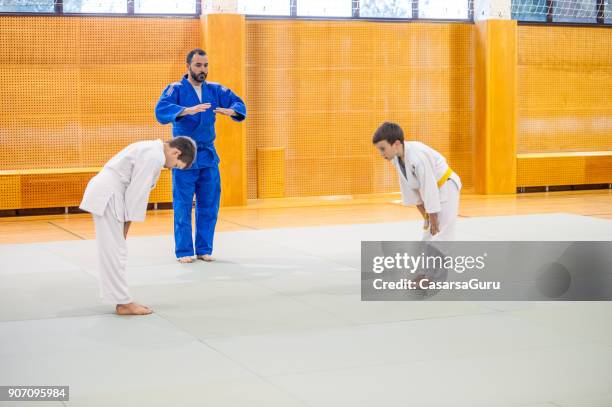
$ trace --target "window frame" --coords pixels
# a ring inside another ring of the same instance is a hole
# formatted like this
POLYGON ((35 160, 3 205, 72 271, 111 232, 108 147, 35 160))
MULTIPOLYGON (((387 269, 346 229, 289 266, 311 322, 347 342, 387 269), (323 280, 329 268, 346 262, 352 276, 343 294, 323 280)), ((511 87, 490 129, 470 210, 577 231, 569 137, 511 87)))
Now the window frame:
MULTIPOLYGON (((550 26, 559 26, 582 27, 612 27, 612 21, 607 23, 605 21, 606 0, 596 0, 596 9, 597 13, 596 22, 564 22, 553 21, 554 13, 554 7, 555 3, 554 0, 546 0, 546 9, 547 7, 546 21, 539 21, 517 20, 518 25, 550 26)), ((612 2, 610 2, 607 7, 612 7, 612 2)))
MULTIPOLYGON (((360 0, 352 0, 352 15, 349 17, 313 16, 297 16, 297 2, 301 0, 286 0, 289 4, 290 15, 269 15, 247 14, 244 16, 249 19, 271 19, 275 20, 282 19, 309 20, 352 20, 375 21, 398 22, 410 22, 414 21, 433 22, 468 23, 473 22, 473 0, 465 0, 468 4, 468 17, 464 19, 422 18, 418 18, 419 0, 412 0, 412 17, 408 18, 398 17, 361 17, 359 11, 360 0)), ((134 0, 125 0, 127 4, 127 13, 64 13, 63 8, 64 0, 54 0, 54 12, 0 12, 0 16, 44 16, 67 17, 111 17, 118 18, 122 17, 155 18, 188 18, 199 19, 202 14, 201 0, 194 0, 196 13, 192 14, 180 13, 181 14, 163 13, 135 13, 134 6, 134 0)))
POLYGON ((63 8, 64 0, 54 0, 54 12, 0 12, 0 16, 41 16, 64 17, 104 17, 123 18, 127 17, 148 18, 176 18, 199 19, 202 14, 201 5, 201 0, 192 0, 195 4, 196 14, 184 13, 135 13, 134 4, 134 0, 125 0, 127 4, 127 12, 123 13, 64 13, 63 8))
MULTIPOLYGON (((418 18, 419 6, 419 0, 412 0, 412 17, 408 18, 400 17, 360 17, 360 0, 352 0, 352 15, 348 17, 316 16, 297 16, 297 2, 306 0, 284 0, 289 2, 290 15, 270 15, 246 14, 245 17, 249 19, 278 20, 354 20, 388 22, 433 22, 456 23, 474 23, 474 0, 465 0, 468 4, 468 18, 464 19, 424 18, 418 18)), ((64 13, 63 8, 64 0, 54 0, 54 12, 31 12, 27 11, 21 12, 0 12, 0 16, 40 16, 63 17, 104 17, 123 18, 127 17, 148 18, 170 18, 199 19, 202 15, 201 0, 192 0, 195 4, 195 14, 179 13, 136 13, 134 9, 134 0, 125 0, 127 4, 127 13, 64 13)), ((547 13, 545 21, 516 20, 518 25, 531 25, 589 27, 612 27, 612 21, 606 23, 605 16, 606 7, 612 8, 612 1, 606 5, 606 0, 596 0, 597 13, 596 22, 559 22, 553 21, 555 0, 546 0, 547 13)))

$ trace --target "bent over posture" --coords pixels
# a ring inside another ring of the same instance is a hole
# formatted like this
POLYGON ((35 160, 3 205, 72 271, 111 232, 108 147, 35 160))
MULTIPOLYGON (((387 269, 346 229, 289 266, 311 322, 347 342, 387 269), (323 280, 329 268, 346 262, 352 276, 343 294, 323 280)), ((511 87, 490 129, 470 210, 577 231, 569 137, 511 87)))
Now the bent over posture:
POLYGON ((462 186, 459 176, 449 167, 444 157, 434 149, 420 142, 414 141, 404 141, 404 135, 400 126, 394 123, 385 122, 376 131, 373 137, 373 143, 384 158, 392 162, 397 171, 403 203, 407 205, 416 205, 424 219, 424 241, 435 240, 454 240, 455 227, 459 204, 459 192, 462 186))
POLYGON ((126 240, 131 221, 144 221, 150 192, 155 186, 163 167, 184 169, 189 167, 193 161, 196 153, 196 146, 190 138, 178 137, 168 142, 160 140, 136 142, 128 146, 112 158, 94 178, 90 179, 79 208, 92 214, 94 220, 98 253, 98 265, 101 297, 104 302, 115 304, 117 315, 146 315, 152 312, 151 308, 134 303, 129 293, 126 277, 127 249, 126 240))

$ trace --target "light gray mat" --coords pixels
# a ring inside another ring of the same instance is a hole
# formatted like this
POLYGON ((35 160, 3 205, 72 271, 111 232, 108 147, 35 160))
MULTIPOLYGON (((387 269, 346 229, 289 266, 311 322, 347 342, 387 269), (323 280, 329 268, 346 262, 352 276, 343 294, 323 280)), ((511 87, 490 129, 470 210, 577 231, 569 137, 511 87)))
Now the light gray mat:
MULTIPOLYGON (((70 385, 70 402, 43 404, 47 406, 265 406, 326 406, 571 407, 610 407, 609 381, 612 376, 612 304, 604 302, 580 303, 501 302, 360 302, 360 241, 365 240, 419 240, 420 222, 406 222, 217 233, 215 244, 216 262, 183 265, 174 261, 172 236, 129 238, 128 274, 133 298, 154 308, 157 313, 146 317, 119 317, 112 314, 114 308, 100 303, 98 296, 95 241, 74 241, 0 246, 0 385, 70 385)), ((457 235, 462 240, 612 240, 612 221, 564 214, 459 219, 457 235)), ((0 402, 0 406, 39 404, 0 402)))

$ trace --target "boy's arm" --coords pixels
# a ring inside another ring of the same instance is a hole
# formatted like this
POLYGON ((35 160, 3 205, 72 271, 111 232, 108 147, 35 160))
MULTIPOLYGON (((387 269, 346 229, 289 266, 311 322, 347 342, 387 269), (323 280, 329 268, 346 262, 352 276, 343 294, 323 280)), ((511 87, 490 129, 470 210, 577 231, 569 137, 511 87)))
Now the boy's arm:
POLYGON ((439 228, 438 213, 429 213, 429 218, 430 232, 432 236, 437 234, 439 232, 439 228))
POLYGON ((146 155, 140 155, 136 161, 130 182, 125 193, 125 222, 135 221, 140 222, 145 220, 148 201, 151 189, 161 170, 161 164, 156 160, 146 155))
POLYGON ((432 235, 438 234, 439 230, 438 214, 441 209, 439 189, 437 185, 437 181, 435 177, 435 173, 433 168, 427 160, 424 157, 416 166, 416 175, 420 183, 420 194, 423 201, 423 207, 422 209, 425 214, 425 229, 429 228, 432 235))
MULTIPOLYGON (((436 232, 437 233, 439 226, 438 224, 437 213, 428 214, 425 209, 424 204, 419 204, 418 203, 417 208, 423 217, 424 218, 424 222, 423 229, 426 230, 430 229, 430 225, 431 226, 435 224, 435 228, 436 232)), ((433 236, 436 233, 432 233, 433 236)))
POLYGON ((426 219, 428 218, 428 215, 426 211, 423 203, 415 205, 425 220, 426 219))
POLYGON ((130 227, 131 225, 131 221, 128 221, 124 223, 124 238, 127 239, 127 235, 130 227))

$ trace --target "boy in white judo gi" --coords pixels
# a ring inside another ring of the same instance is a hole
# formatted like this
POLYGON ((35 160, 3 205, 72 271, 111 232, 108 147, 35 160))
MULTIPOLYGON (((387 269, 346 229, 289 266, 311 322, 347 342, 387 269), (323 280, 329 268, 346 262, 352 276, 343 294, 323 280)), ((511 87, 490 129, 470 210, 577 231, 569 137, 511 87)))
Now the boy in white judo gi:
POLYGON ((403 132, 400 126, 394 123, 385 122, 376 131, 373 137, 373 143, 384 158, 392 162, 397 171, 403 203, 407 205, 416 205, 424 219, 424 234, 422 240, 427 241, 433 240, 450 241, 454 240, 455 226, 459 204, 459 192, 462 186, 459 176, 449 167, 445 159, 439 152, 420 142, 414 141, 405 141, 403 132))
POLYGON ((99 264, 100 294, 104 302, 116 304, 116 313, 120 315, 145 315, 153 312, 150 308, 133 302, 129 292, 126 278, 127 248, 126 240, 131 221, 144 221, 150 192, 155 187, 162 168, 172 168, 185 169, 191 165, 196 155, 196 144, 188 137, 177 137, 167 142, 159 140, 137 142, 128 146, 112 158, 95 177, 89 181, 79 209, 92 213, 95 225, 99 264))

